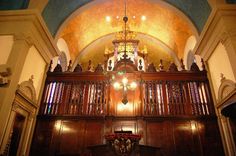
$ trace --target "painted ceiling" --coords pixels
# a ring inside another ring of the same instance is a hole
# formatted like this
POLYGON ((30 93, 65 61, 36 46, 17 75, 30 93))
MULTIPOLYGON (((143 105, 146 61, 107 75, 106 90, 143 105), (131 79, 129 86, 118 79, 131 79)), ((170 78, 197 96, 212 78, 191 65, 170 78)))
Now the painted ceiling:
MULTIPOLYGON (((189 19, 178 10, 166 3, 162 2, 157 3, 152 1, 142 0, 127 0, 127 15, 129 19, 128 23, 130 30, 137 32, 139 34, 143 34, 148 35, 165 44, 165 46, 174 51, 179 58, 183 57, 183 53, 186 41, 189 37, 193 35, 197 35, 197 31, 189 19), (141 20, 142 15, 146 17, 145 21, 141 20)), ((96 5, 91 5, 82 11, 75 15, 69 20, 65 23, 58 33, 58 37, 62 37, 67 43, 70 51, 72 60, 74 60, 91 44, 103 37, 107 35, 115 33, 122 30, 124 26, 122 19, 124 15, 124 1, 110 0, 100 3, 96 3, 96 5), (110 23, 105 19, 108 15, 110 18, 110 23)), ((97 53, 103 54, 105 47, 102 49, 95 48, 90 50, 91 55, 97 53)), ((154 51, 153 46, 148 46, 149 51, 154 51)), ((113 40, 109 40, 110 44, 113 40)), ((155 46, 158 46, 157 42, 155 46)))

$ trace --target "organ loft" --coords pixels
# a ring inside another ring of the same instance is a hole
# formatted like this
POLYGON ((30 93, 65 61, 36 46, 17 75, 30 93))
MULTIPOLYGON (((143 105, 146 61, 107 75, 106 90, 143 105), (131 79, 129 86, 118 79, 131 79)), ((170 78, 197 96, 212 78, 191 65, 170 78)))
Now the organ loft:
POLYGON ((165 0, 85 0, 81 1, 55 0, 2 0, 0 4, 0 156, 171 156, 234 156, 236 152, 236 61, 236 0, 165 0))

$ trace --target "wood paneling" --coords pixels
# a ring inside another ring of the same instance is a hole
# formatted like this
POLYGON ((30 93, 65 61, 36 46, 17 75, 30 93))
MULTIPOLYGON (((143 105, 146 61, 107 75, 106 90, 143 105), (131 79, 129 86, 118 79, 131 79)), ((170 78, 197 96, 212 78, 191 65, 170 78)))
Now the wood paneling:
POLYGON ((85 155, 90 153, 87 147, 91 146, 104 144, 104 135, 115 131, 114 130, 126 127, 133 129, 133 133, 138 133, 142 134, 143 144, 153 147, 160 148, 161 153, 166 156, 180 155, 181 156, 187 156, 191 155, 196 156, 220 156, 224 155, 220 137, 216 120, 215 118, 199 119, 166 119, 164 120, 159 118, 151 119, 138 119, 134 118, 126 119, 122 118, 102 119, 80 119, 76 118, 56 120, 51 118, 49 119, 39 119, 37 125, 34 139, 32 145, 31 155, 85 155))

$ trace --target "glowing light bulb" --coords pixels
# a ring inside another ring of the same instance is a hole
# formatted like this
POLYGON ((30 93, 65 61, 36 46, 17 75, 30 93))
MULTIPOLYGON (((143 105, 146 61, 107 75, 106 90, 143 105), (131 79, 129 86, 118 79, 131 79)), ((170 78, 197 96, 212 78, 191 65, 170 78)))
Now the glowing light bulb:
POLYGON ((110 16, 106 16, 106 21, 109 22, 111 21, 111 17, 110 16))
POLYGON ((131 90, 132 89, 135 89, 137 86, 136 82, 132 82, 130 85, 131 90))
POLYGON ((123 84, 127 84, 128 82, 128 80, 125 76, 122 80, 122 81, 123 84))
POLYGON ((113 85, 113 86, 115 89, 119 89, 120 88, 120 84, 117 82, 116 81, 113 85))
POLYGON ((144 21, 146 20, 146 16, 142 15, 144 16, 141 16, 141 20, 144 21))

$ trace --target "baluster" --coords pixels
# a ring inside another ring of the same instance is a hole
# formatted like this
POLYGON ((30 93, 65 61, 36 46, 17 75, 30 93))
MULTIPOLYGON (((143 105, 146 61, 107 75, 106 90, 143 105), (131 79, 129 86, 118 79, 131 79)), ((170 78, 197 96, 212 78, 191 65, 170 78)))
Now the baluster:
POLYGON ((164 115, 169 115, 168 100, 168 96, 167 98, 168 94, 167 85, 166 81, 163 81, 162 84, 162 91, 163 95, 164 107, 164 111, 165 111, 164 115))
POLYGON ((205 115, 209 115, 208 104, 207 106, 208 101, 207 103, 207 98, 205 86, 205 82, 202 82, 201 86, 202 90, 203 102, 204 107, 205 111, 205 115))
POLYGON ((46 86, 44 90, 44 93, 43 98, 44 96, 43 100, 40 112, 42 112, 39 114, 44 115, 45 113, 45 111, 47 107, 47 98, 49 93, 50 83, 46 82, 45 85, 46 86))
POLYGON ((55 114, 55 112, 57 105, 57 100, 56 100, 58 96, 59 85, 58 81, 57 83, 55 83, 54 95, 52 101, 52 105, 51 114, 55 114))
POLYGON ((160 115, 164 115, 164 107, 163 96, 163 92, 162 87, 163 85, 161 81, 160 80, 158 86, 159 86, 158 90, 159 88, 159 101, 160 115))

